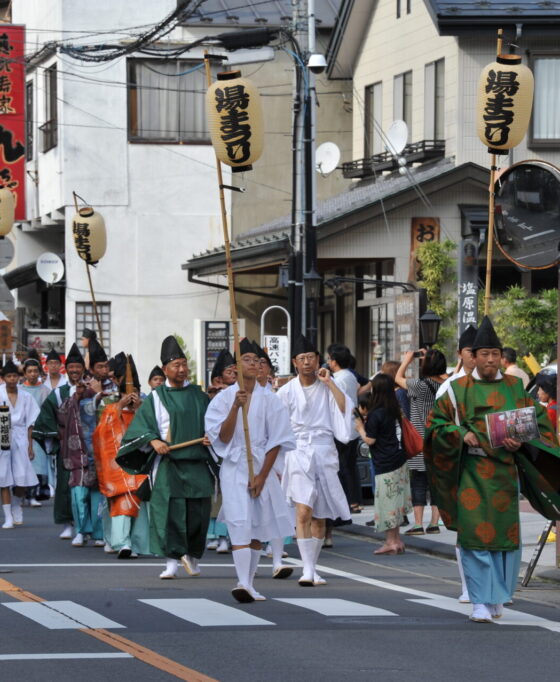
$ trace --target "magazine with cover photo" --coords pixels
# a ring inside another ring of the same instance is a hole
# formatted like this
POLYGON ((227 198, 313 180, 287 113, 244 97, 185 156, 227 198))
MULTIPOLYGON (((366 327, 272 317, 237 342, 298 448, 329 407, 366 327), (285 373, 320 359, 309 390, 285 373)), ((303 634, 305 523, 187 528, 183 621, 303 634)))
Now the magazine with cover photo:
POLYGON ((492 448, 498 448, 502 446, 506 438, 514 439, 520 442, 527 442, 540 437, 535 408, 534 406, 527 407, 493 413, 487 414, 486 419, 487 431, 492 448))

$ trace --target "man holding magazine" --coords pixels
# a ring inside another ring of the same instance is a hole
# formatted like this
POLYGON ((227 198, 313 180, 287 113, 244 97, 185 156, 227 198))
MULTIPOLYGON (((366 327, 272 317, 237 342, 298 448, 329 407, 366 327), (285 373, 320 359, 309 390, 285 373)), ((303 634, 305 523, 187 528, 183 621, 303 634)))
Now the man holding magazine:
POLYGON ((443 520, 448 529, 457 531, 461 557, 473 610, 471 620, 478 622, 491 622, 502 615, 503 605, 511 600, 519 572, 521 555, 518 500, 520 490, 536 510, 549 519, 560 519, 560 451, 545 410, 525 392, 522 381, 516 377, 502 374, 500 370, 502 347, 489 318, 485 317, 476 335, 472 347, 476 365, 472 373, 451 382, 447 390, 437 401, 427 423, 424 451, 430 486, 443 520), (532 407, 539 433, 529 434, 509 430, 500 447, 492 447, 488 426, 499 417, 487 419, 489 414, 532 407), (538 436, 524 443, 531 434, 538 436))

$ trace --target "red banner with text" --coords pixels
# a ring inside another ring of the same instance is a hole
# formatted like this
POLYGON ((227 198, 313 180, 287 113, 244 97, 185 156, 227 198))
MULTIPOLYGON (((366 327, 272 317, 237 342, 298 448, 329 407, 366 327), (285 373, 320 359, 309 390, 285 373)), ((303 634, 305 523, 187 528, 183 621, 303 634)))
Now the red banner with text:
POLYGON ((12 190, 16 199, 15 217, 16 221, 25 219, 26 214, 25 205, 25 67, 24 59, 25 39, 25 26, 0 25, 0 187, 12 190))

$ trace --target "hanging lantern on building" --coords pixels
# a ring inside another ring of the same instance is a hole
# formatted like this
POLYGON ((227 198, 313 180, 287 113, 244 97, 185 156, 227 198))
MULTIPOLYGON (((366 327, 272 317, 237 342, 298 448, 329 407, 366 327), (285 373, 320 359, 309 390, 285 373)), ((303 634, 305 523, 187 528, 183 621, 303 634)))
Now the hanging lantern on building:
POLYGON ((92 208, 87 206, 79 209, 73 218, 72 229, 75 245, 79 256, 89 265, 94 265, 104 256, 106 249, 106 232, 105 223, 103 217, 92 208))
POLYGON ((534 86, 533 74, 528 67, 521 63, 521 57, 513 54, 504 54, 497 56, 496 61, 487 65, 481 73, 478 89, 478 118, 477 131, 480 139, 488 148, 490 154, 507 154, 509 150, 520 143, 526 132, 531 116, 534 86))
POLYGON ((5 187, 0 190, 0 238, 5 237, 12 229, 15 217, 15 201, 13 192, 5 187))
POLYGON ((252 164, 260 158, 263 146, 263 117, 260 96, 257 89, 252 82, 241 77, 241 71, 234 71, 218 73, 217 80, 209 88, 206 95, 206 104, 211 140, 220 161, 230 166, 234 172, 252 170, 252 164))

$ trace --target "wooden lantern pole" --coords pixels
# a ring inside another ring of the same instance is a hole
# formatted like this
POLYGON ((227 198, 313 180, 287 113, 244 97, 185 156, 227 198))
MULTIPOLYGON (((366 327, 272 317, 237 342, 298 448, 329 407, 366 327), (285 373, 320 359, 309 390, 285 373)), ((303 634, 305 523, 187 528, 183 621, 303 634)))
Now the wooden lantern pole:
MULTIPOLYGON (((237 311, 234 287, 234 279, 231 256, 231 250, 225 201, 221 162, 216 154, 216 163, 222 223, 224 240, 229 299, 234 341, 234 349, 237 367, 237 379, 240 389, 244 391, 244 383, 241 359, 239 337, 237 311)), ((252 486, 254 478, 254 466, 249 431, 247 412, 247 405, 242 405, 242 416, 249 476, 249 482, 252 486)), ((208 86, 212 85, 212 79, 210 63, 208 52, 205 51, 204 56, 205 68, 208 86)))
MULTIPOLYGON (((86 269, 89 285, 94 313, 98 329, 100 342, 102 347, 104 346, 102 329, 100 319, 93 287, 89 263, 86 261, 84 261, 86 265, 86 269)), ((75 206, 76 213, 79 217, 78 195, 73 191, 73 195, 75 206)))
MULTIPOLYGON (((494 231, 495 209, 495 177, 497 169, 496 162, 496 154, 493 153, 491 159, 489 194, 489 199, 487 245, 486 280, 485 286, 484 309, 484 315, 489 315, 490 309, 492 264, 494 231)), ((499 29, 497 41, 497 55, 499 56, 502 51, 502 45, 503 29, 499 29)))

